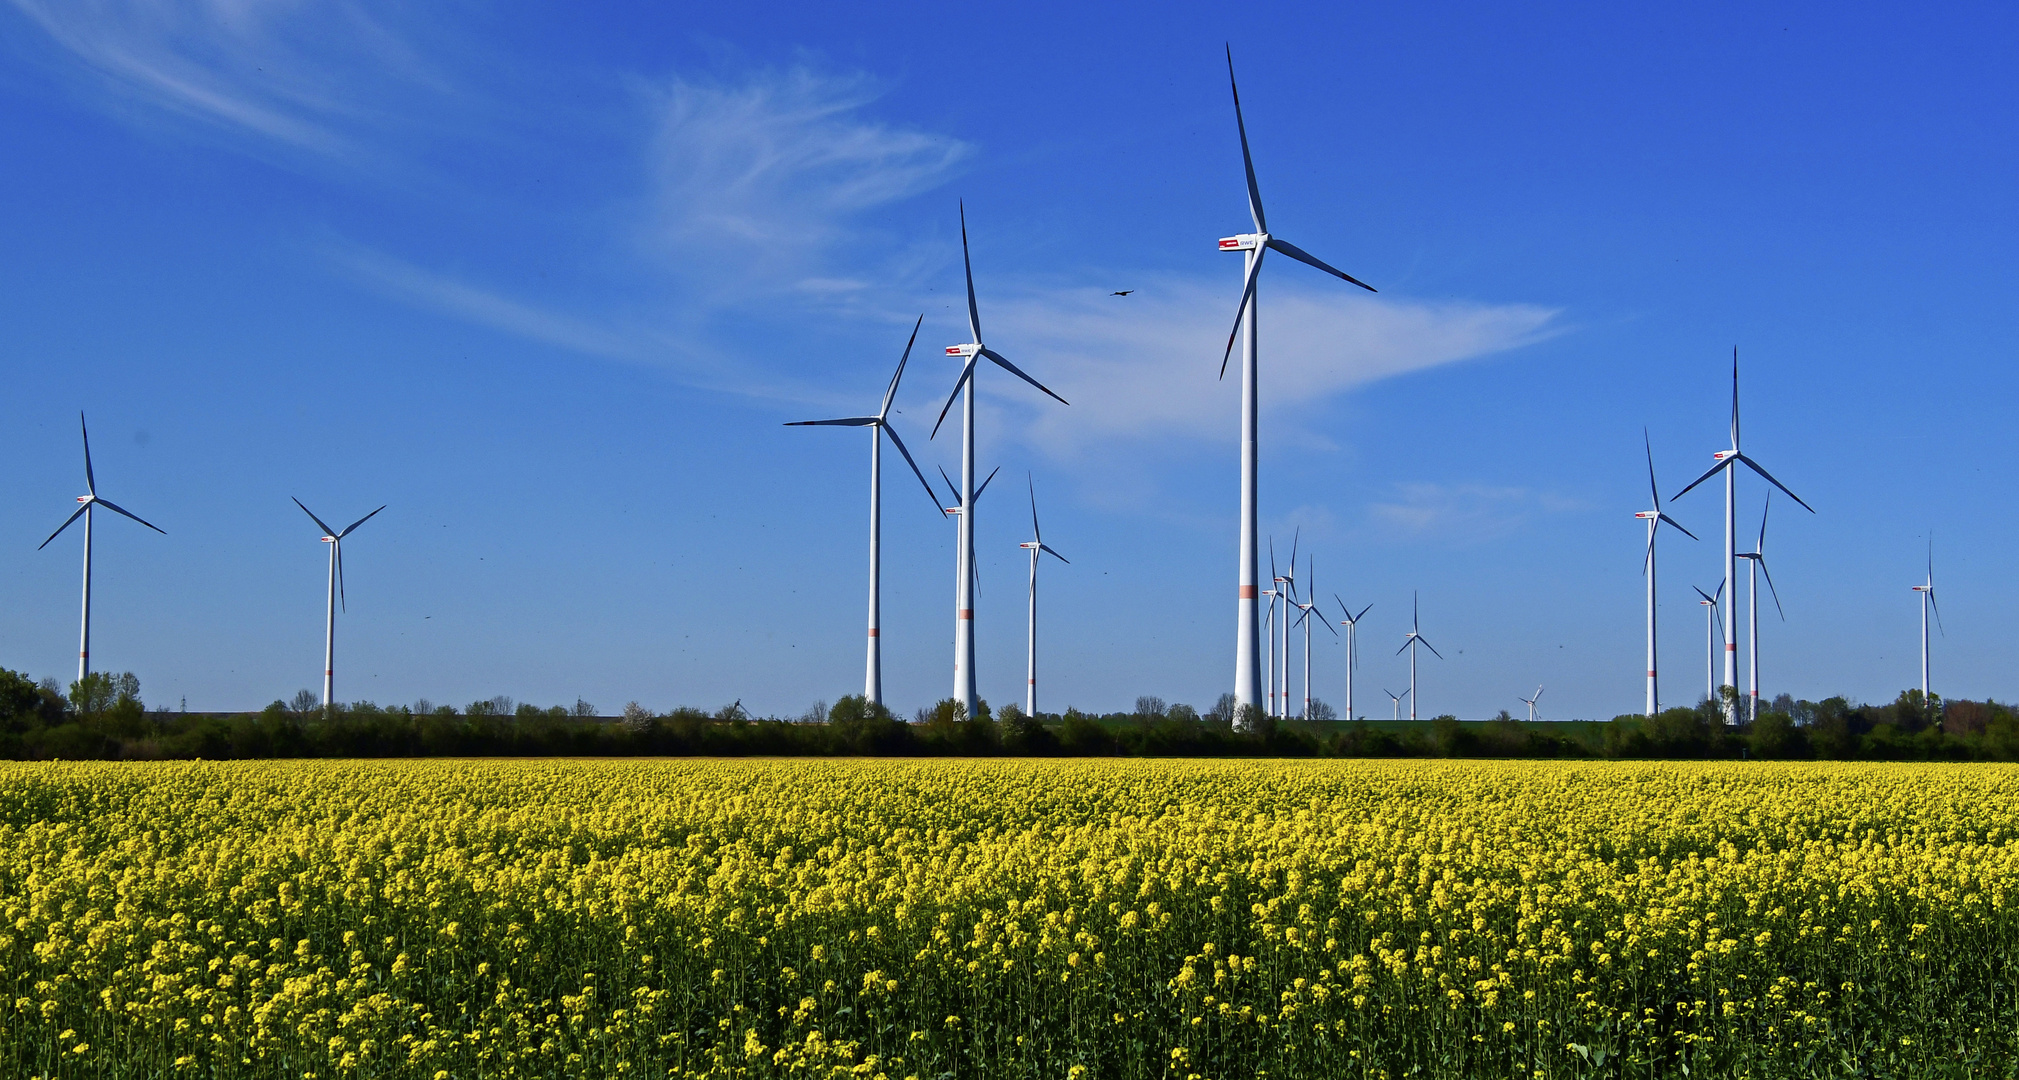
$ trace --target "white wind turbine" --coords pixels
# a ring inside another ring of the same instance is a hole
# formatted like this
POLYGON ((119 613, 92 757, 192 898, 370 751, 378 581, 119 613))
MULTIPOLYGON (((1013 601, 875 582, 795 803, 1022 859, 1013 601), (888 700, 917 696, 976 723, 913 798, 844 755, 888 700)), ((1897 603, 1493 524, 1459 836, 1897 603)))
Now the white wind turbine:
POLYGON ((1348 627, 1347 702, 1348 703, 1347 720, 1354 720, 1354 672, 1357 667, 1357 623, 1371 608, 1371 603, 1363 608, 1360 613, 1354 614, 1348 605, 1335 594, 1335 600, 1346 617, 1341 624, 1348 627))
POLYGON ((95 506, 101 506, 165 535, 164 531, 105 499, 97 496, 88 443, 88 430, 85 425, 84 414, 80 411, 80 431, 83 441, 87 494, 77 497, 78 507, 36 550, 44 548, 81 516, 84 520, 84 544, 78 681, 82 682, 89 671, 89 645, 91 600, 92 512, 95 506))
POLYGON ((1701 598, 1700 605, 1707 608, 1707 686, 1706 699, 1715 703, 1718 699, 1718 686, 1716 668, 1716 659, 1721 617, 1719 605, 1725 584, 1720 583, 1715 594, 1707 594, 1699 587, 1691 586, 1701 598))
MULTIPOLYGON (((1012 364, 1006 358, 983 344, 968 248, 963 201, 960 211, 971 342, 945 347, 945 355, 965 358, 962 372, 934 428, 933 437, 956 398, 963 399, 961 505, 970 509, 978 492, 974 489, 975 383, 977 362, 984 357, 1063 404, 1070 404, 1012 364)), ((958 520, 959 577, 957 582, 954 699, 962 703, 972 717, 977 707, 973 627, 974 589, 972 580, 974 513, 962 513, 958 520)))
MULTIPOLYGON (((1412 692, 1406 689, 1400 696, 1384 688, 1384 693, 1391 697, 1392 703, 1392 722, 1399 722, 1399 703, 1402 698, 1410 697, 1412 692)), ((1412 709, 1412 720, 1414 715, 1412 709)))
POLYGON ((1543 692, 1543 687, 1539 685, 1537 690, 1532 697, 1518 697, 1518 699, 1527 705, 1529 710, 1529 722, 1534 723, 1536 719, 1536 704, 1543 692))
POLYGON ((1280 719, 1288 717, 1290 659, 1289 654, 1289 610, 1297 601, 1297 595, 1294 565, 1301 538, 1301 526, 1293 535, 1293 547, 1288 570, 1278 573, 1275 568, 1272 539, 1271 544, 1272 577, 1280 604, 1271 603, 1271 613, 1280 612, 1280 619, 1273 614, 1269 632, 1276 668, 1270 673, 1275 689, 1271 696, 1269 714, 1280 719))
POLYGON ((1651 453, 1651 445, 1644 427, 1644 448, 1646 452, 1650 485, 1651 508, 1634 515, 1647 523, 1648 536, 1643 570, 1646 581, 1646 715, 1651 718, 1659 712, 1657 665, 1657 619, 1655 547, 1657 530, 1664 522, 1694 540, 1695 536, 1661 510, 1651 453))
POLYGON ((1749 602, 1748 625, 1749 659, 1748 670, 1749 692, 1746 715, 1749 720, 1758 715, 1759 690, 1759 660, 1757 588, 1761 575, 1765 577, 1780 616, 1785 622, 1785 615, 1765 563, 1763 551, 1767 519, 1771 498, 1770 492, 1762 516, 1761 527, 1754 552, 1739 554, 1739 558, 1749 561, 1749 602))
MULTIPOLYGON (((967 549, 965 559, 960 558, 963 552, 958 540, 960 523, 966 516, 958 500, 959 488, 947 474, 942 466, 938 468, 956 501, 956 505, 942 507, 943 514, 955 522, 957 534, 956 555, 956 584, 959 589, 963 580, 963 568, 965 568, 965 580, 978 591, 978 566, 973 549, 967 549)), ((998 465, 973 492, 976 505, 994 477, 1001 471, 998 465)), ((936 490, 933 497, 938 500, 936 490)))
POLYGON ((1034 481, 1027 475, 1032 512, 1033 538, 1019 545, 1030 552, 1027 651, 1027 692, 1025 713, 1034 718, 1037 714, 1035 702, 1036 664, 1037 571, 1041 553, 1049 553, 1062 562, 1069 563, 1067 559, 1042 541, 1034 495, 1034 481))
POLYGON ((1254 232, 1219 239, 1219 250, 1244 252, 1244 280, 1234 335, 1230 335, 1221 371, 1223 378, 1236 334, 1243 339, 1241 427, 1242 431, 1241 497, 1239 588, 1237 602, 1237 650, 1234 693, 1236 705, 1259 705, 1262 691, 1258 618, 1259 525, 1258 512, 1258 368, 1257 279, 1266 252, 1275 250, 1370 291, 1374 289, 1269 233, 1240 108, 1229 45, 1227 57, 1254 232))
POLYGON ((1928 560, 1925 584, 1911 588, 1921 595, 1921 684, 1924 708, 1930 698, 1930 679, 1929 670, 1930 640, 1928 632, 1928 618, 1930 610, 1934 611, 1937 626, 1946 637, 1946 631, 1942 628, 1932 580, 1932 537, 1930 537, 1928 548, 1928 560))
MULTIPOLYGON (((1337 636, 1337 631, 1321 615, 1314 620, 1311 616, 1318 610, 1315 601, 1297 603, 1300 613, 1297 622, 1304 626, 1304 697, 1302 718, 1307 721, 1312 720, 1311 709, 1312 699, 1311 692, 1312 676, 1311 653, 1312 623, 1320 625, 1337 636)), ((1307 555, 1307 586, 1315 589, 1314 557, 1307 555)))
MULTIPOLYGON (((1723 622, 1725 637, 1724 685, 1737 687, 1735 625, 1736 566, 1739 555, 1736 549, 1736 465, 1743 464, 1812 513, 1813 509, 1741 451, 1738 385, 1738 354, 1735 346, 1733 353, 1733 389, 1730 433, 1732 448, 1714 453, 1715 466, 1673 496, 1671 502, 1721 471, 1725 477, 1725 506, 1726 512, 1724 557, 1723 622)), ((1737 699, 1726 705, 1725 719, 1728 724, 1736 721, 1737 699)))
POLYGON ((338 607, 341 602, 347 610, 347 598, 344 593, 341 547, 342 540, 358 527, 384 509, 385 504, 340 531, 333 529, 311 512, 299 499, 295 498, 296 503, 323 531, 322 542, 329 544, 329 594, 327 607, 325 665, 323 684, 323 705, 326 713, 333 705, 333 649, 334 623, 338 607))
POLYGON ((894 397, 922 322, 921 315, 902 354, 877 414, 870 416, 788 423, 784 426, 849 426, 870 428, 872 443, 870 478, 870 556, 865 698, 869 704, 881 704, 880 623, 880 455, 882 438, 887 435, 920 480, 938 509, 939 499, 888 420, 894 397))
POLYGON ((1420 623, 1418 605, 1416 597, 1412 592, 1412 627, 1398 653, 1407 650, 1410 655, 1410 677, 1411 721, 1417 721, 1417 707, 1421 697, 1415 693, 1417 685, 1417 657, 1415 646, 1419 644, 1431 650, 1441 660, 1441 655, 1420 633, 1420 623))

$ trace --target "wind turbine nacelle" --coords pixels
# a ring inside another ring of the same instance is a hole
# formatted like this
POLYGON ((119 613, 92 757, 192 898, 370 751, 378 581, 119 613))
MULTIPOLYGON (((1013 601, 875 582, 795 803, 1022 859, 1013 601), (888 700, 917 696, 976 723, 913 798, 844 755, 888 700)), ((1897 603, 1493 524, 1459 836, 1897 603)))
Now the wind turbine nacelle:
POLYGON ((1650 520, 1660 517, 1660 511, 1645 511, 1638 512, 1634 515, 1637 519, 1650 520))
POLYGON ((1738 452, 1734 450, 1722 450, 1714 452, 1714 461, 1722 462, 1736 455, 1738 452))
POLYGON ((1218 241, 1219 249, 1223 251, 1245 251, 1257 249, 1265 242, 1265 236, 1261 234, 1242 234, 1231 237, 1223 238, 1218 241))
POLYGON ((75 501, 81 504, 87 504, 94 501, 95 497, 91 495, 78 496, 75 501))
POLYGON ((971 343, 945 347, 945 355, 966 358, 970 358, 976 355, 982 347, 978 344, 971 343))
POLYGON ((324 535, 326 536, 321 537, 321 542, 329 543, 333 543, 337 542, 335 537, 324 535))
POLYGON ((1038 549, 1041 545, 1036 542, 1025 542, 1018 545, 1020 548, 1033 550, 1038 549))

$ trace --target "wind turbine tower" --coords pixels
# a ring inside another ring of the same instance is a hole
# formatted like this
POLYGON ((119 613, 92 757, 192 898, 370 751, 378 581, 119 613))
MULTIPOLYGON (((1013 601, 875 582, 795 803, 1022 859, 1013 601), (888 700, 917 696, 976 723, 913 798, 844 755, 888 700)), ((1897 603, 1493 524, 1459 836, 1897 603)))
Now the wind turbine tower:
POLYGON ((96 495, 95 485, 84 415, 80 411, 80 431, 83 442, 84 460, 88 493, 75 499, 80 505, 36 550, 44 548, 81 516, 84 521, 84 540, 78 681, 82 682, 89 671, 89 645, 91 602, 91 568, 94 507, 101 506, 165 535, 164 531, 111 502, 96 495))
POLYGON ((960 376, 934 428, 934 436, 956 398, 963 400, 961 503, 963 511, 958 520, 959 578, 957 584, 955 644, 954 699, 963 704, 970 718, 975 715, 978 703, 975 671, 973 554, 974 550, 974 495, 975 384, 977 362, 985 358, 1063 404, 1070 404, 984 344, 980 327, 962 202, 960 210, 964 265, 971 336, 970 342, 945 347, 945 355, 965 359, 960 376))
MULTIPOLYGON (((1812 513, 1813 509, 1741 451, 1738 382, 1738 354, 1736 346, 1733 351, 1732 405, 1730 429, 1731 449, 1714 452, 1715 466, 1672 497, 1671 502, 1722 471, 1725 481, 1725 528, 1723 604, 1724 650, 1724 685, 1737 686, 1735 624, 1736 565, 1739 557, 1736 547, 1736 466, 1743 464, 1812 513)), ((1733 701, 1725 706, 1726 724, 1736 723, 1737 702, 1733 701)))
POLYGON ((1420 613, 1415 594, 1412 594, 1412 627, 1398 653, 1407 650, 1410 655, 1410 686, 1408 694, 1411 700, 1411 721, 1417 721, 1417 708, 1420 697, 1416 694, 1417 680, 1416 645, 1421 645, 1431 650, 1440 660, 1442 655, 1420 633, 1420 613))
POLYGON ((1706 699, 1714 702, 1718 700, 1718 687, 1716 661, 1718 641, 1719 603, 1725 586, 1721 582, 1715 594, 1704 593, 1699 587, 1692 587, 1700 597, 1700 604, 1706 608, 1707 624, 1707 684, 1706 699))
POLYGON ((1928 631, 1929 613, 1934 612, 1938 629, 1941 629, 1941 622, 1935 598, 1935 588, 1932 582, 1932 538, 1929 538, 1927 572, 1924 585, 1911 587, 1921 595, 1921 683, 1924 708, 1930 699, 1930 640, 1928 631))
POLYGON ((1739 557, 1749 562, 1748 594, 1749 598, 1748 627, 1749 659, 1748 667, 1749 695, 1746 705, 1748 720, 1758 716, 1759 690, 1759 663, 1757 590, 1760 577, 1765 577, 1781 618, 1785 622, 1785 616, 1764 560, 1763 547, 1770 501, 1769 493, 1754 551, 1749 553, 1740 553, 1739 557))
POLYGON ((332 529, 295 498, 295 502, 323 531, 322 542, 329 544, 329 590, 326 621, 326 643, 323 688, 323 705, 326 715, 333 705, 333 652, 334 622, 340 602, 347 609, 347 599, 344 595, 341 542, 353 531, 385 508, 384 504, 341 531, 332 529))
POLYGON ((1355 615, 1347 604, 1335 594, 1335 600, 1346 617, 1342 622, 1348 629, 1347 697, 1348 710, 1346 715, 1349 722, 1355 718, 1354 709, 1354 673, 1357 666, 1357 624, 1371 607, 1371 603, 1363 608, 1359 614, 1355 615))
POLYGON ((1219 250, 1244 254, 1244 278, 1235 327, 1223 356, 1222 379, 1236 336, 1243 341, 1241 425, 1241 506, 1237 608, 1237 645, 1234 694, 1237 707, 1262 705, 1259 632, 1258 405, 1258 356, 1257 279, 1266 252, 1274 250, 1367 290, 1374 289, 1269 233, 1242 116, 1229 45, 1227 59, 1254 232, 1219 239, 1219 250))
POLYGON ((1655 551, 1657 529, 1664 522, 1692 539, 1698 539, 1672 518, 1661 511, 1651 452, 1651 445, 1644 427, 1644 447, 1647 459, 1651 502, 1650 509, 1634 515, 1647 523, 1647 543, 1643 569, 1646 586, 1646 715, 1652 719, 1659 711, 1657 648, 1657 615, 1655 551))
POLYGON ((927 491, 937 509, 940 500, 888 420, 894 397, 922 322, 921 315, 904 350, 877 415, 790 423, 784 426, 824 426, 869 427, 872 442, 870 468, 869 587, 865 700, 871 704, 881 704, 880 623, 880 454, 883 437, 888 436, 927 491))
POLYGON ((1068 560, 1042 541, 1034 495, 1034 481, 1027 475, 1032 512, 1033 538, 1018 546, 1028 550, 1030 555, 1027 651, 1027 691, 1025 713, 1034 718, 1037 714, 1035 700, 1036 668, 1037 572, 1041 554, 1048 553, 1061 561, 1070 564, 1068 560))

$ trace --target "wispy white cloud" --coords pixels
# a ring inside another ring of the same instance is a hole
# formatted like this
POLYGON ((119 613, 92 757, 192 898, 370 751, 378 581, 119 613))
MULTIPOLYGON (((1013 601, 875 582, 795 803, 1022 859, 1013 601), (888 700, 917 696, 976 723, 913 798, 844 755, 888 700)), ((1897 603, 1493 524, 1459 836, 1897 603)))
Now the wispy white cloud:
POLYGON ((388 98, 424 85, 439 89, 440 83, 407 40, 381 17, 358 2, 309 3, 299 0, 9 0, 15 10, 46 34, 47 41, 94 76, 94 86, 128 103, 167 112, 262 141, 328 155, 355 153, 360 143, 345 129, 368 118, 383 122, 397 113, 388 98))
POLYGON ((1406 538, 1433 537, 1460 544, 1496 538, 1517 530, 1539 516, 1578 509, 1576 501, 1523 487, 1412 482, 1396 484, 1389 498, 1373 502, 1367 510, 1374 527, 1391 535, 1406 538))
POLYGON ((658 114, 649 152, 656 226, 646 239, 657 257, 720 299, 794 292, 826 301, 865 291, 869 268, 903 259, 903 255, 865 256, 867 250, 909 247, 902 237, 871 236, 860 220, 865 213, 938 187, 973 153, 970 144, 947 136, 890 125, 866 113, 880 91, 867 74, 830 74, 802 66, 752 71, 734 80, 673 79, 648 91, 658 114))

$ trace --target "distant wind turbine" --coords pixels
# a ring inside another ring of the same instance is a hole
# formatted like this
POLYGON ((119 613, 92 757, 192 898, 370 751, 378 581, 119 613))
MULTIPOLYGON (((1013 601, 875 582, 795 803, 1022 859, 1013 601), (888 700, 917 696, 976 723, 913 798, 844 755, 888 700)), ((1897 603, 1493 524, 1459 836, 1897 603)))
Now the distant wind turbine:
MULTIPOLYGON (((974 487, 975 394, 976 363, 984 357, 1063 404, 1067 402, 983 343, 969 254, 963 202, 960 210, 971 342, 945 347, 945 355, 965 358, 966 362, 934 428, 934 436, 956 398, 963 400, 961 484, 959 490, 961 507, 971 508, 978 493, 974 487)), ((974 514, 966 511, 958 518, 958 545, 961 570, 957 588, 954 696, 973 717, 978 704, 973 627, 974 589, 969 570, 973 565, 974 539, 974 514)))
POLYGON ((1034 482, 1027 474, 1032 514, 1033 538, 1019 545, 1030 553, 1027 652, 1027 692, 1025 713, 1034 718, 1037 714, 1035 701, 1036 669, 1037 574, 1040 554, 1049 553, 1062 562, 1070 563, 1067 559, 1042 541, 1035 501, 1034 482))
POLYGON ((870 478, 870 555, 865 700, 871 704, 881 704, 880 623, 880 458, 882 437, 888 436, 932 498, 936 509, 940 500, 888 420, 894 397, 922 322, 922 314, 917 321, 888 387, 878 413, 870 416, 788 423, 784 426, 849 426, 870 428, 872 443, 870 478))
POLYGON ((1229 45, 1227 57, 1254 232, 1219 239, 1219 250, 1244 252, 1244 283, 1237 311, 1236 326, 1223 355, 1223 378, 1236 334, 1243 339, 1242 400, 1241 517, 1239 543, 1239 587, 1237 603, 1237 649, 1234 692, 1237 705, 1259 705, 1262 691, 1258 617, 1259 526, 1258 507, 1258 387, 1257 280, 1265 254, 1272 249, 1373 292, 1373 288, 1269 233, 1242 116, 1229 45))
POLYGON ((1928 631, 1928 613, 1933 610, 1938 628, 1946 637, 1946 631, 1942 628, 1932 580, 1932 535, 1928 543, 1928 558, 1925 585, 1911 587, 1914 591, 1921 594, 1921 685, 1924 707, 1930 699, 1930 641, 1928 631))
MULTIPOLYGON (((1724 472, 1726 513, 1724 558, 1723 617, 1725 655, 1724 666, 1725 684, 1737 688, 1735 626, 1736 565, 1739 555, 1736 549, 1736 465, 1743 464, 1812 513, 1813 509, 1741 451, 1738 381, 1738 352, 1736 346, 1733 351, 1733 384, 1730 432, 1732 448, 1714 453, 1717 464, 1671 498, 1671 502, 1720 472, 1724 472)), ((1737 702, 1725 704, 1725 719, 1727 724, 1736 722, 1737 702)))
POLYGON ((296 498, 295 502, 323 531, 322 542, 329 544, 329 591, 326 621, 325 669, 323 683, 323 706, 326 713, 333 705, 333 645, 335 616, 340 602, 347 609, 347 599, 344 595, 341 542, 353 531, 386 507, 381 506, 340 531, 332 529, 296 498))
POLYGON ((1768 512, 1771 504, 1770 492, 1763 513, 1759 535, 1753 553, 1740 553, 1739 557, 1749 562, 1749 606, 1748 621, 1749 659, 1748 669, 1749 695, 1747 703, 1747 719, 1757 717, 1759 698, 1759 661, 1757 589, 1760 577, 1765 577, 1780 616, 1785 622, 1785 615, 1765 563, 1763 551, 1768 512))
POLYGON ((1646 715, 1653 718, 1659 711, 1657 664, 1656 566, 1655 559, 1656 535, 1660 525, 1665 523, 1693 539, 1698 538, 1661 510, 1651 453, 1651 445, 1644 427, 1644 448, 1646 453, 1650 486, 1651 508, 1634 516, 1647 522, 1648 536, 1643 570, 1646 581, 1646 715))
POLYGON ((83 442, 84 460, 88 494, 75 499, 80 505, 36 550, 44 548, 81 516, 84 520, 84 544, 78 681, 82 682, 89 671, 89 645, 91 602, 91 573, 93 509, 99 505, 165 535, 164 531, 115 504, 96 495, 95 485, 84 415, 80 411, 80 431, 83 442))
MULTIPOLYGON (((1298 602, 1294 565, 1301 538, 1301 526, 1293 534, 1293 546, 1287 570, 1274 574, 1273 547, 1271 552, 1272 560, 1272 575, 1281 599, 1280 609, 1280 647, 1276 649, 1277 671, 1272 673, 1277 687, 1272 715, 1280 719, 1288 717, 1290 659, 1289 655, 1290 607, 1298 602)), ((1271 626, 1272 642, 1279 628, 1271 626)))
POLYGON ((1348 708, 1346 716, 1349 721, 1354 720, 1354 673, 1357 668, 1357 623, 1371 608, 1371 603, 1363 608, 1359 614, 1354 614, 1349 606, 1335 593, 1335 599, 1345 617, 1341 625, 1348 626, 1347 700, 1348 708))
MULTIPOLYGON (((1384 693, 1391 697, 1392 703, 1392 721, 1399 722, 1399 703, 1402 698, 1411 696, 1411 690, 1405 690, 1400 696, 1384 688, 1384 693)), ((1414 718, 1414 713, 1412 708, 1412 721, 1414 718)))
POLYGON ((1537 690, 1532 697, 1517 698, 1528 706, 1529 712, 1528 720, 1532 723, 1536 721, 1536 704, 1543 692, 1543 687, 1539 685, 1537 690))
MULTIPOLYGON (((1311 618, 1318 609, 1317 603, 1313 600, 1296 604, 1301 612, 1297 621, 1304 626, 1304 697, 1302 718, 1307 721, 1313 719, 1311 712, 1312 700, 1311 690, 1312 678, 1311 649, 1312 627, 1314 623, 1323 627, 1337 636, 1337 631, 1322 616, 1311 618)), ((1307 586, 1315 591, 1315 572, 1313 556, 1307 555, 1307 586)))
POLYGON ((1430 649, 1440 660, 1442 655, 1420 634, 1420 613, 1416 596, 1412 592, 1412 627, 1398 653, 1407 650, 1410 655, 1410 677, 1411 717, 1413 723, 1417 718, 1417 708, 1421 697, 1415 693, 1417 685, 1417 656, 1415 648, 1418 644, 1430 649))
MULTIPOLYGON (((965 549, 966 559, 961 560, 963 550, 957 541, 956 550, 956 580, 957 590, 961 588, 964 580, 969 588, 978 590, 978 567, 973 549, 965 549), (963 566, 967 570, 964 578, 962 572, 963 566)), ((959 524, 967 515, 963 513, 963 507, 958 504, 941 508, 944 514, 955 521, 958 535, 959 524)), ((974 492, 974 501, 976 505, 989 484, 1000 471, 998 465, 974 492)), ((946 480, 950 490, 957 499, 959 489, 946 474, 944 468, 939 468, 942 478, 946 480)))
POLYGON ((1720 583, 1715 594, 1707 594, 1699 587, 1691 586, 1701 599, 1699 604, 1707 608, 1707 699, 1715 703, 1718 699, 1718 686, 1716 668, 1719 623, 1721 619, 1719 605, 1725 584, 1720 583))

